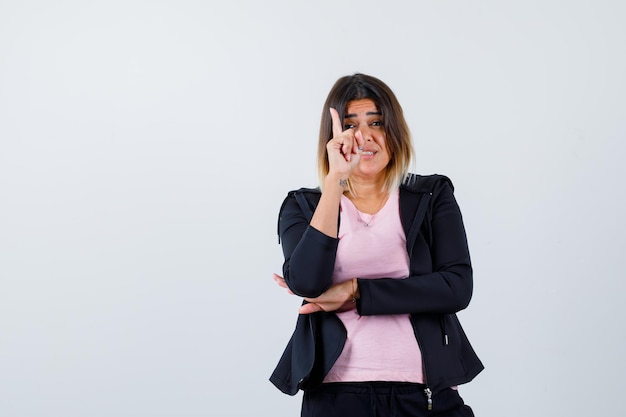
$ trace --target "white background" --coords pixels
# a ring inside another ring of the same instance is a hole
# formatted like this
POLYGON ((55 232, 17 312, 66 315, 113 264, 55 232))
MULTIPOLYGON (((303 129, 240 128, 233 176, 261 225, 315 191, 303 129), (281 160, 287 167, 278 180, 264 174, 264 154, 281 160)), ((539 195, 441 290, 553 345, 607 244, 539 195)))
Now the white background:
POLYGON ((0 417, 296 416, 301 398, 282 394, 267 381, 295 325, 298 300, 276 287, 270 275, 281 270, 282 256, 276 234, 277 212, 287 190, 316 185, 315 158, 318 124, 326 94, 338 77, 358 71, 381 77, 397 93, 413 133, 417 155, 414 172, 446 174, 452 178, 465 219, 475 270, 475 294, 471 306, 459 316, 487 369, 460 392, 479 417, 622 415, 626 341, 623 319, 625 226, 626 54, 626 5, 620 0, 446 1, 140 1, 82 1, 0 0, 0 417))

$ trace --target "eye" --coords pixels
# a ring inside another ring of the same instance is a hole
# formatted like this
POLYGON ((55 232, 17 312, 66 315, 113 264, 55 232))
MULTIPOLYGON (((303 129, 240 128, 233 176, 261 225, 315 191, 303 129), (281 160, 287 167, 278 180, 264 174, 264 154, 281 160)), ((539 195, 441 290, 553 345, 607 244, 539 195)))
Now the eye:
POLYGON ((356 127, 356 125, 352 123, 347 123, 345 124, 344 125, 344 130, 351 129, 356 127))
POLYGON ((371 126, 378 127, 382 127, 382 121, 380 121, 376 120, 378 121, 373 121, 371 124, 371 126))

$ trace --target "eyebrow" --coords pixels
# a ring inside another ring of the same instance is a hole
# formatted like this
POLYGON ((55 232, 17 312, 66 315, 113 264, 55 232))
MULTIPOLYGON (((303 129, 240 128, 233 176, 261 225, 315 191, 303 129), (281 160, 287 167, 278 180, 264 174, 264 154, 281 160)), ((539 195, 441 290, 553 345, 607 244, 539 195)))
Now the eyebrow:
MULTIPOLYGON (((366 116, 375 115, 381 115, 383 114, 379 111, 375 111, 373 112, 366 112, 366 116)), ((345 116, 344 114, 344 119, 347 118, 353 118, 359 116, 356 114, 346 114, 345 116)))

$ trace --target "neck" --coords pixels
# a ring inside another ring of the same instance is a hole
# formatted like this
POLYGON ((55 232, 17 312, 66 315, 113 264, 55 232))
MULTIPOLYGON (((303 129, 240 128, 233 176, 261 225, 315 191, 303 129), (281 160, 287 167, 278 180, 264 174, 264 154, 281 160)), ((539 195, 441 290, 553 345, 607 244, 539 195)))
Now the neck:
POLYGON ((351 178, 351 187, 354 193, 348 193, 346 195, 360 212, 374 215, 383 207, 389 196, 388 192, 384 191, 383 185, 383 181, 370 181, 364 182, 356 180, 353 182, 351 178))
POLYGON ((378 199, 382 197, 387 195, 388 193, 383 190, 384 182, 382 179, 370 181, 365 181, 358 178, 351 178, 351 187, 353 191, 353 194, 349 195, 349 198, 353 200, 363 200, 378 199))

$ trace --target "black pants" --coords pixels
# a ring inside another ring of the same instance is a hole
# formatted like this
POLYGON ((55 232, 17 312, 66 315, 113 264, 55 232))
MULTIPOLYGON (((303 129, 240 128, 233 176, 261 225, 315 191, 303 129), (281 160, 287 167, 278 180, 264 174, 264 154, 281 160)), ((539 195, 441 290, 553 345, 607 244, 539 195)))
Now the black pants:
POLYGON ((304 392, 301 417, 428 417, 432 416, 445 417, 473 417, 474 415, 470 407, 465 404, 456 390, 446 389, 432 396, 432 410, 428 410, 428 404, 427 397, 424 391, 425 387, 421 384, 382 382, 364 382, 360 383, 333 383, 323 384, 318 388, 308 390, 304 392))

